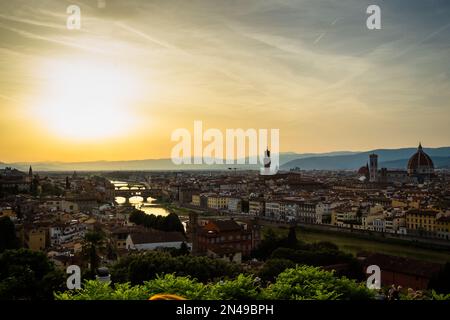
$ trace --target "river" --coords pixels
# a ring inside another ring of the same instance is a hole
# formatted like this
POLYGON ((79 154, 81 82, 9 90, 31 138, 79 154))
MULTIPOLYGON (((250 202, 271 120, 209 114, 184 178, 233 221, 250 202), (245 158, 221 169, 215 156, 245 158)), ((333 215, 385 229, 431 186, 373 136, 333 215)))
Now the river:
MULTIPOLYGON (((151 214, 163 216, 167 216, 169 213, 169 211, 155 203, 156 199, 150 197, 146 199, 142 197, 138 196, 133 197, 129 198, 129 203, 134 206, 138 209, 148 214, 151 214)), ((129 185, 127 182, 117 181, 111 181, 112 184, 117 188, 117 187, 125 189, 129 189, 129 185)), ((115 200, 119 205, 123 205, 126 201, 126 198, 122 197, 116 197, 115 200)), ((130 189, 138 189, 133 187, 130 189)))

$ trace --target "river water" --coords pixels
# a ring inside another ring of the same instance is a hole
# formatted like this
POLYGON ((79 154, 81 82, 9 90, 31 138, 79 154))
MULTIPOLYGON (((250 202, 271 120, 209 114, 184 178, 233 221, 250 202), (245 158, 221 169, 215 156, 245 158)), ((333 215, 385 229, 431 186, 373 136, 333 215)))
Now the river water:
MULTIPOLYGON (((148 214, 152 214, 157 215, 166 216, 170 213, 166 209, 161 207, 154 202, 157 200, 151 197, 144 199, 142 198, 144 197, 137 196, 129 198, 129 203, 134 206, 138 209, 148 214)), ((116 189, 117 187, 125 189, 129 189, 128 183, 120 181, 110 181, 115 185, 116 189)), ((119 205, 122 205, 126 202, 126 198, 122 197, 116 197, 115 200, 119 205)), ((130 189, 138 189, 133 187, 130 189)))

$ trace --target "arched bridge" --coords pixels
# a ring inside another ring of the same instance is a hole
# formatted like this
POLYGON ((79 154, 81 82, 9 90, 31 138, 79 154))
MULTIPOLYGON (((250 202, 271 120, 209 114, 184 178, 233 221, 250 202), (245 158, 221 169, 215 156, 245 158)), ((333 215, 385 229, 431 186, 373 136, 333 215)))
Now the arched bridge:
POLYGON ((160 189, 148 189, 144 187, 145 188, 116 188, 114 192, 115 197, 121 197, 128 198, 136 196, 139 196, 145 198, 151 197, 155 198, 159 197, 163 194, 162 193, 160 189))

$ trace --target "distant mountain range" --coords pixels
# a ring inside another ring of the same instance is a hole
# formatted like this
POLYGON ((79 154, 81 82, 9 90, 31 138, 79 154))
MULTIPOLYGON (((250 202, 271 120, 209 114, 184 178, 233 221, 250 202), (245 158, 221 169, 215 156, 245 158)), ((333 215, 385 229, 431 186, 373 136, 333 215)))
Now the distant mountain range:
MULTIPOLYGON (((308 153, 302 154, 290 152, 284 153, 280 153, 280 166, 281 170, 289 170, 297 167, 303 170, 356 170, 367 163, 371 153, 376 153, 379 157, 379 167, 385 167, 391 169, 405 169, 409 158, 416 152, 417 148, 401 148, 399 149, 380 149, 363 152, 342 151, 325 153, 308 153)), ((115 171, 126 170, 130 171, 157 170, 228 170, 228 168, 236 168, 240 170, 256 170, 261 166, 257 165, 183 165, 179 166, 172 163, 171 159, 146 159, 146 160, 112 161, 70 162, 41 162, 27 163, 23 162, 13 163, 6 163, 0 162, 0 168, 9 167, 13 167, 23 171, 27 171, 31 164, 34 171, 115 171)), ((442 147, 440 148, 424 148, 424 151, 433 159, 436 168, 450 168, 450 147, 442 147)))
MULTIPOLYGON (((303 170, 355 170, 366 164, 368 162, 370 154, 374 153, 378 155, 379 168, 384 167, 391 169, 406 169, 407 163, 409 159, 417 150, 417 148, 402 148, 398 149, 378 149, 365 152, 360 152, 352 154, 329 156, 316 156, 299 159, 295 159, 281 165, 281 169, 287 170, 298 167, 303 170)), ((450 166, 450 147, 443 147, 439 148, 424 148, 424 151, 432 158, 436 168, 441 168, 450 166)))

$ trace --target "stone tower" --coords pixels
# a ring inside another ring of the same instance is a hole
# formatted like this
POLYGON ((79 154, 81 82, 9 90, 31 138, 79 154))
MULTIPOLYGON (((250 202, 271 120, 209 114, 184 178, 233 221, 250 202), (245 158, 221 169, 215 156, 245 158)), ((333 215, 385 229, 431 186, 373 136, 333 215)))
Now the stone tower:
POLYGON ((369 181, 372 182, 376 182, 377 180, 378 162, 378 155, 374 154, 371 154, 369 157, 369 165, 370 177, 369 181))

